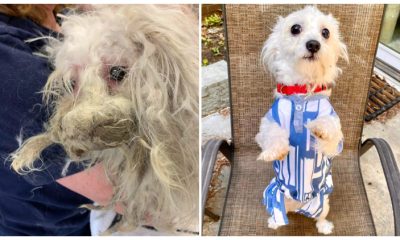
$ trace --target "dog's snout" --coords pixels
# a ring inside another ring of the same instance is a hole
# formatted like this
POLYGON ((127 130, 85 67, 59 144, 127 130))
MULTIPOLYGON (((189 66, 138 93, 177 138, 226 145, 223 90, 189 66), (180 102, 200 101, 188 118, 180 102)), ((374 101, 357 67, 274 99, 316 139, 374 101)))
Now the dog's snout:
POLYGON ((306 47, 311 53, 315 53, 319 51, 320 47, 321 46, 319 42, 315 40, 309 40, 311 41, 307 41, 306 46, 306 47))

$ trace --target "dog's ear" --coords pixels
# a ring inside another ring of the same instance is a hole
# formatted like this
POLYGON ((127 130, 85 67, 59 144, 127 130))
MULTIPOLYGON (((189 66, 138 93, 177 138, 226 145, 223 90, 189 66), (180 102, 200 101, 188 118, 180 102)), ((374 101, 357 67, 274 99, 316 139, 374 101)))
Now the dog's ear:
POLYGON ((130 39, 137 49, 138 55, 126 76, 125 87, 129 89, 133 107, 133 113, 138 120, 137 143, 137 152, 142 152, 141 156, 134 156, 133 160, 147 155, 146 161, 152 169, 161 187, 158 199, 160 206, 165 204, 172 207, 165 209, 164 217, 173 215, 181 211, 183 215, 193 212, 193 203, 198 195, 196 176, 198 172, 198 57, 198 26, 194 17, 177 8, 142 5, 132 8, 131 21, 128 25, 130 39))
MULTIPOLYGON (((196 51, 198 44, 198 31, 196 27, 195 19, 177 7, 168 8, 167 6, 158 7, 157 6, 141 6, 142 11, 136 9, 136 13, 132 22, 132 27, 126 27, 132 30, 129 34, 137 55, 135 61, 128 74, 131 77, 136 78, 144 84, 132 86, 132 90, 149 86, 149 90, 156 90, 156 91, 142 92, 140 95, 135 95, 136 98, 142 95, 149 105, 152 105, 150 101, 154 101, 154 106, 170 111, 180 109, 181 99, 192 98, 196 96, 189 96, 191 91, 185 89, 186 87, 193 88, 197 88, 198 68, 198 51, 196 51), (144 12, 146 11, 154 12, 151 15, 144 12), (152 92, 157 95, 152 96, 152 92), (153 8, 149 9, 143 10, 146 8, 153 8)), ((142 107, 141 112, 145 112, 146 104, 137 107, 142 107)), ((132 84, 138 84, 134 81, 128 81, 132 84)))
POLYGON ((279 46, 279 31, 282 27, 284 20, 283 16, 279 16, 277 22, 268 38, 265 42, 261 52, 261 61, 264 68, 267 71, 274 75, 277 69, 275 67, 274 63, 278 57, 279 51, 278 47, 276 46, 279 46))
POLYGON ((347 64, 348 62, 349 64, 349 59, 348 54, 347 47, 341 40, 339 44, 340 52, 339 57, 345 60, 347 64))
POLYGON ((334 31, 337 36, 337 38, 339 42, 339 53, 338 57, 341 58, 347 62, 345 63, 349 63, 349 59, 348 54, 347 47, 344 42, 343 42, 339 32, 339 28, 340 24, 338 20, 331 14, 333 13, 330 13, 326 15, 327 21, 334 27, 334 31))

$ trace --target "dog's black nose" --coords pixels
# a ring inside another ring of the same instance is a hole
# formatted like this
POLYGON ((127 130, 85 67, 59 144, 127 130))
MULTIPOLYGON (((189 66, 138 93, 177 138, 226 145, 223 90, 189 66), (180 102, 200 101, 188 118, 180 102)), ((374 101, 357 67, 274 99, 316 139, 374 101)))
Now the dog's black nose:
POLYGON ((320 43, 318 41, 314 40, 309 40, 311 41, 306 42, 306 47, 311 53, 315 53, 319 51, 320 47, 320 43))

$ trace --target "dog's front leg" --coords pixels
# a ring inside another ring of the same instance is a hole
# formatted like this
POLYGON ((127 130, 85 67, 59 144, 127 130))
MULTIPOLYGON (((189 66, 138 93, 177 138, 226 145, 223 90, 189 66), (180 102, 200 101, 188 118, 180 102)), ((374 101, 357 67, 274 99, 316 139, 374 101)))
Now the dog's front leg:
POLYGON ((255 139, 258 144, 262 149, 262 153, 258 156, 257 160, 270 161, 279 160, 283 160, 289 152, 289 135, 288 131, 278 125, 276 122, 272 121, 265 117, 263 117, 261 121, 260 130, 255 139))
POLYGON ((341 126, 340 121, 338 117, 333 115, 328 115, 326 116, 320 117, 313 121, 309 122, 306 126, 317 139, 316 150, 330 157, 332 157, 339 154, 341 150, 339 146, 343 140, 343 134, 341 130, 341 126))
POLYGON ((12 161, 11 165, 13 169, 19 172, 23 172, 24 168, 35 169, 33 165, 34 161, 40 158, 40 153, 47 147, 54 143, 53 142, 48 132, 47 132, 31 137, 24 142, 17 150, 10 155, 12 161))

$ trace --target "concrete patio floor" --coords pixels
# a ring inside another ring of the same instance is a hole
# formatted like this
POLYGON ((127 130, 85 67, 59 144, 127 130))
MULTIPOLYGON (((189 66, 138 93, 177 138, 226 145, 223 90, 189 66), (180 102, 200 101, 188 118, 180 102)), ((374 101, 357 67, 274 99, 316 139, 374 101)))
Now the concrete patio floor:
MULTIPOLYGON (((362 172, 370 206, 377 232, 378 235, 389 236, 394 236, 394 222, 391 202, 385 178, 381 164, 377 154, 376 150, 372 148, 360 158, 362 172)), ((398 166, 400 166, 400 115, 399 113, 384 123, 374 121, 364 125, 363 140, 373 137, 377 138, 377 137, 385 139, 391 147, 395 157, 398 166)))

